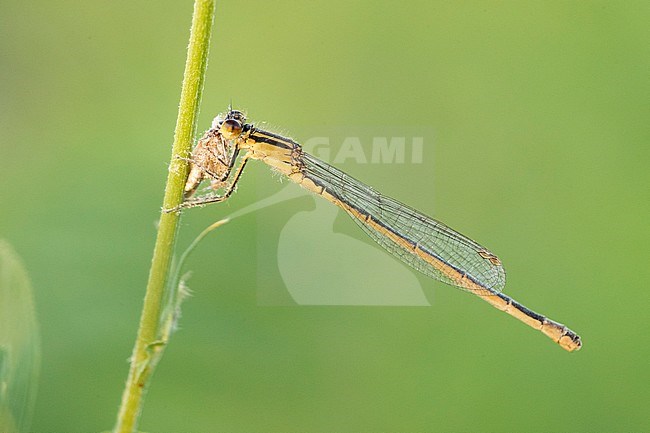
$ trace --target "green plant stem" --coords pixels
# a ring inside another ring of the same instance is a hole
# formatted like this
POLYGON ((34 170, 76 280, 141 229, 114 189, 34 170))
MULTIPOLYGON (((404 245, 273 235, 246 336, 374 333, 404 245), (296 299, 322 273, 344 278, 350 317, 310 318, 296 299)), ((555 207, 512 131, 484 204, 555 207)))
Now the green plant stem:
MULTIPOLYGON (((135 431, 150 377, 164 345, 159 342, 159 326, 166 284, 169 274, 180 214, 173 212, 161 214, 138 332, 130 363, 130 369, 124 391, 116 425, 113 431, 117 433, 131 433, 135 431)), ((191 32, 184 75, 171 159, 162 208, 167 209, 175 208, 182 202, 184 185, 188 174, 188 166, 186 161, 178 158, 189 156, 195 132, 209 49, 209 45, 214 15, 214 0, 195 0, 191 32)))

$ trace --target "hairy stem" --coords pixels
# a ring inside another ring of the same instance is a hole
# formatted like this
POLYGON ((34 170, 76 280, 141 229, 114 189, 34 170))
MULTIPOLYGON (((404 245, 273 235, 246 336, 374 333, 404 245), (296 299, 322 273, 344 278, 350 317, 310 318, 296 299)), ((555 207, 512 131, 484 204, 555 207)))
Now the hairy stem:
MULTIPOLYGON (((130 433, 135 432, 149 380, 164 347, 164 342, 160 342, 160 318, 163 307, 166 284, 170 272, 172 255, 176 237, 180 215, 175 212, 161 214, 138 332, 130 363, 130 368, 122 399, 114 432, 119 433, 130 433)), ((188 49, 171 158, 163 203, 163 209, 171 209, 180 205, 183 199, 183 189, 188 173, 187 161, 178 158, 190 155, 193 138, 195 133, 208 55, 210 38, 214 15, 214 0, 195 0, 190 39, 188 49)))

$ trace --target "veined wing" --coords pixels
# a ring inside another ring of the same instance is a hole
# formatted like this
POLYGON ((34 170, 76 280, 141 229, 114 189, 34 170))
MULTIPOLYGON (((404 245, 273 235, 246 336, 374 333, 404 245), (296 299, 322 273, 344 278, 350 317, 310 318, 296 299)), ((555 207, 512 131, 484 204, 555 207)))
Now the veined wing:
POLYGON ((342 203, 342 207, 367 234, 390 253, 415 269, 432 278, 463 289, 464 280, 468 279, 495 294, 502 291, 505 284, 505 272, 498 258, 481 245, 441 223, 389 197, 385 196, 336 168, 302 151, 300 157, 303 175, 342 203))

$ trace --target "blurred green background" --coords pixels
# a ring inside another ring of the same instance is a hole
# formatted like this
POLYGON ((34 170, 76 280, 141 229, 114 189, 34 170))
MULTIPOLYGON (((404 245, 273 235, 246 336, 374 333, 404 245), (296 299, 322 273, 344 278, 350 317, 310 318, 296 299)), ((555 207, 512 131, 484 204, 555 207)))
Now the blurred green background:
MULTIPOLYGON (((339 307, 259 306, 257 286, 277 257, 260 255, 258 246, 277 238, 286 219, 313 202, 272 206, 232 222, 202 243, 190 262, 193 296, 185 303, 181 325, 156 372, 139 428, 152 432, 422 432, 445 431, 616 432, 649 431, 650 378, 648 336, 649 229, 650 7, 647 2, 446 2, 223 2, 219 2, 199 127, 202 131, 229 102, 299 140, 313 128, 392 125, 434 129, 436 139, 427 141, 421 165, 346 165, 344 169, 380 190, 438 218, 485 244, 501 258, 508 272, 507 293, 532 308, 570 326, 583 336, 583 350, 569 355, 546 338, 472 296, 417 275, 431 307, 339 307)), ((87 2, 0 2, 0 237, 8 239, 22 257, 31 276, 42 333, 42 373, 33 424, 33 432, 92 432, 110 428, 114 423, 141 308, 171 146, 192 9, 191 1, 101 1, 87 2)), ((283 187, 262 163, 252 163, 237 192, 227 204, 189 212, 182 221, 181 244, 186 245, 204 226, 283 187)), ((364 239, 353 223, 340 214, 335 227, 364 239)), ((318 257, 318 239, 304 239, 304 253, 318 257)), ((286 291, 278 277, 264 282, 286 291)))

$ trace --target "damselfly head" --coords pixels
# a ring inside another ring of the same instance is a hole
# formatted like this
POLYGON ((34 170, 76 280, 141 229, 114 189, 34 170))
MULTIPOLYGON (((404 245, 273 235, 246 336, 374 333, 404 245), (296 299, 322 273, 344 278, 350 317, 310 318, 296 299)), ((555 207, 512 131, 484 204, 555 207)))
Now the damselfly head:
POLYGON ((228 140, 236 139, 242 133, 243 125, 246 119, 244 113, 240 111, 231 109, 227 114, 224 120, 219 124, 219 130, 222 136, 228 140))

